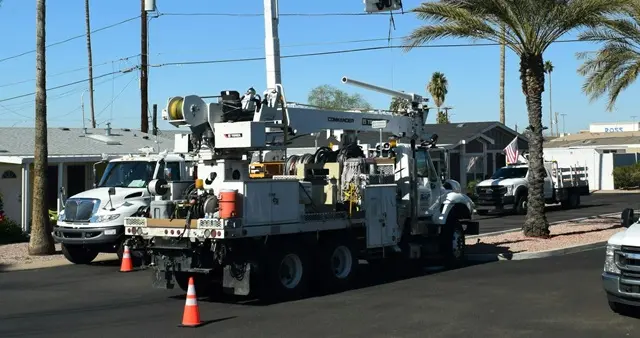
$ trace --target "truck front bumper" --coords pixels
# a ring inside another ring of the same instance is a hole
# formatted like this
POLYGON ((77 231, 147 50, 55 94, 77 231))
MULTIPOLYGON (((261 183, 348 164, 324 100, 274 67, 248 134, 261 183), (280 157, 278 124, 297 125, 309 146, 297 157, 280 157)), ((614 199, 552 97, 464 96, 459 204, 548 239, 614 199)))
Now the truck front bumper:
POLYGON ((603 271, 602 276, 603 287, 607 295, 609 301, 632 306, 640 307, 640 284, 635 284, 621 283, 621 279, 619 275, 614 275, 603 271))
POLYGON ((56 242, 64 244, 77 245, 108 244, 117 242, 124 234, 124 225, 92 228, 80 228, 69 225, 63 225, 61 226, 54 226, 52 233, 53 238, 56 242))
POLYGON ((500 210, 513 210, 515 203, 515 196, 486 196, 480 195, 475 203, 476 210, 496 211, 500 210))

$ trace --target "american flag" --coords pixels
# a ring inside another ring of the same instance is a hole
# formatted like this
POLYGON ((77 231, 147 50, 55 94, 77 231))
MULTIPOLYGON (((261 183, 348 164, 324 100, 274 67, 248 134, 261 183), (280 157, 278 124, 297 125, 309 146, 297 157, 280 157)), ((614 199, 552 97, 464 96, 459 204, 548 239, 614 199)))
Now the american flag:
POLYGON ((518 162, 519 153, 517 141, 518 141, 517 135, 512 142, 510 142, 504 150, 506 156, 506 160, 507 164, 513 164, 518 162))

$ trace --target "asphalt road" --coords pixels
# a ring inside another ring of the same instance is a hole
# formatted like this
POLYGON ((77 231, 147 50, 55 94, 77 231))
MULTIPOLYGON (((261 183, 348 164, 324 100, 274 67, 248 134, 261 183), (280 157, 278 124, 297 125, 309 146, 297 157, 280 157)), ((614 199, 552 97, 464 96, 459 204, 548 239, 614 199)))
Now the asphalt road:
POLYGON ((34 336, 47 337, 138 337, 142 336, 173 337, 185 336, 220 337, 499 337, 637 337, 640 333, 640 320, 621 316, 610 311, 600 284, 603 249, 568 256, 536 260, 489 263, 452 271, 430 273, 419 277, 359 288, 338 294, 319 296, 295 302, 266 305, 199 301, 201 317, 207 324, 199 328, 179 328, 184 304, 183 292, 151 289, 149 271, 119 274, 115 265, 74 266, 0 274, 0 337, 34 336))
MULTIPOLYGON (((599 193, 581 197, 581 204, 579 208, 566 210, 561 209, 560 206, 547 206, 546 213, 549 222, 553 222, 597 215, 609 213, 620 212, 627 207, 634 207, 636 210, 640 201, 640 194, 625 194, 599 193)), ((479 216, 480 226, 480 234, 485 233, 511 229, 521 228, 524 221, 524 216, 516 215, 495 215, 479 216)))

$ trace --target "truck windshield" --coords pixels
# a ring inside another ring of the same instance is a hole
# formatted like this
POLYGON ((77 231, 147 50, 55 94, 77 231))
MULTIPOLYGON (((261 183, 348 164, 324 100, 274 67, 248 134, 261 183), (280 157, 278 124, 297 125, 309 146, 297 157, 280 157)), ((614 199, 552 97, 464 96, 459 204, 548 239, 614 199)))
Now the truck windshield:
POLYGON ((497 170, 491 177, 491 179, 500 179, 521 178, 525 178, 528 171, 528 167, 504 167, 497 170))
POLYGON ((111 162, 107 165, 98 187, 122 187, 141 188, 147 186, 148 182, 152 180, 156 165, 156 162, 142 161, 125 161, 121 162, 111 162))

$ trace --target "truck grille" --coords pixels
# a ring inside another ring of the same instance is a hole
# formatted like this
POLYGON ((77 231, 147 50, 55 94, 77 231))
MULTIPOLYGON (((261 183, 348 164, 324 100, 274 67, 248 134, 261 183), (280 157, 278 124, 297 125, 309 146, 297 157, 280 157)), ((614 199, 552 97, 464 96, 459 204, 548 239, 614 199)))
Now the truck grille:
POLYGON ((620 251, 616 253, 615 261, 621 271, 620 282, 620 286, 619 284, 620 291, 628 293, 640 294, 640 247, 633 247, 623 246, 620 251))
POLYGON ((65 208, 65 221, 71 221, 69 222, 80 221, 88 221, 94 213, 94 210, 99 207, 99 200, 95 199, 72 199, 66 201, 65 208))
POLYGON ((476 193, 479 197, 492 198, 503 196, 506 192, 506 187, 502 186, 492 186, 488 187, 477 187, 476 189, 476 193))

